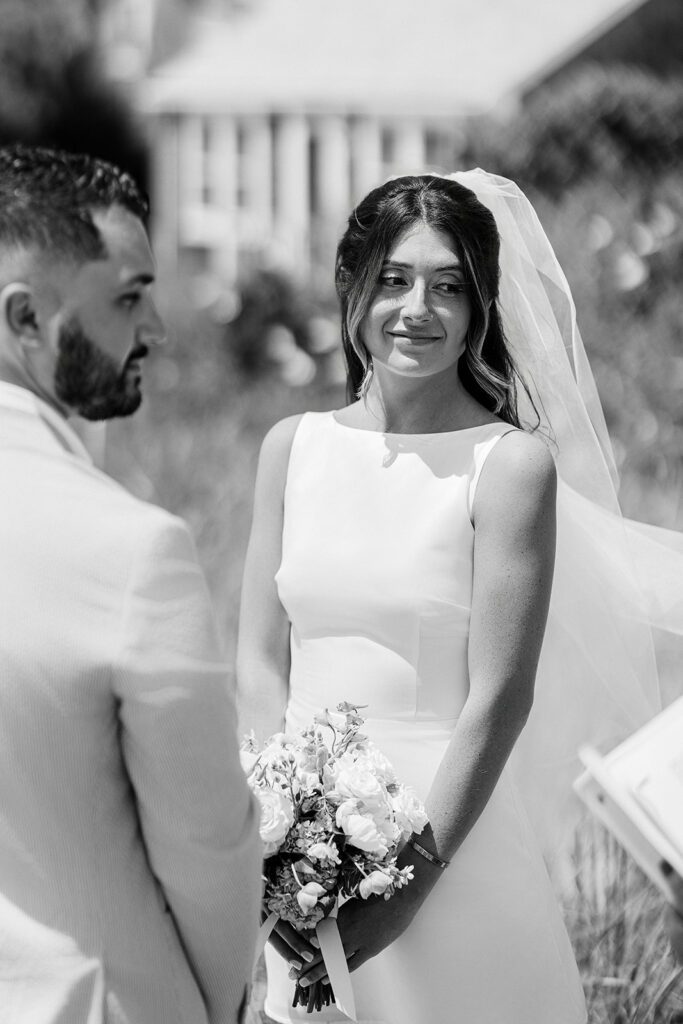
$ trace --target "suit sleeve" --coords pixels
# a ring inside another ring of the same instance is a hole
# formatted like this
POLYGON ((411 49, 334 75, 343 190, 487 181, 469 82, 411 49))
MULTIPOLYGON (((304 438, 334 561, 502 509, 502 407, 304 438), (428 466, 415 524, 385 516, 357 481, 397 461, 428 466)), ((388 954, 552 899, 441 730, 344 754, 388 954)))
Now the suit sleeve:
POLYGON ((138 546, 122 613, 121 657, 115 667, 114 689, 119 702, 122 750, 136 798, 141 827, 152 870, 160 883, 205 1001, 211 1024, 235 1024, 246 983, 250 978, 259 904, 261 849, 258 834, 258 812, 247 786, 238 755, 234 698, 226 666, 221 660, 208 593, 187 528, 181 521, 161 513, 138 546))

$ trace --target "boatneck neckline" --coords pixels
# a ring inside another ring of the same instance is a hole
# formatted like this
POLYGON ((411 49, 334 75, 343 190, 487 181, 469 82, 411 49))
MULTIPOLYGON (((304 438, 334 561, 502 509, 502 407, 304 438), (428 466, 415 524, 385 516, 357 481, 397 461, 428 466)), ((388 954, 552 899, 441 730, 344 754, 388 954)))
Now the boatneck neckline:
POLYGON ((447 431, 408 433, 399 433, 381 430, 372 430, 343 423, 335 416, 335 411, 331 411, 329 415, 335 425, 344 430, 363 435, 404 439, 412 439, 419 438, 432 440, 462 434, 493 427, 513 429, 512 425, 502 422, 493 422, 447 431))

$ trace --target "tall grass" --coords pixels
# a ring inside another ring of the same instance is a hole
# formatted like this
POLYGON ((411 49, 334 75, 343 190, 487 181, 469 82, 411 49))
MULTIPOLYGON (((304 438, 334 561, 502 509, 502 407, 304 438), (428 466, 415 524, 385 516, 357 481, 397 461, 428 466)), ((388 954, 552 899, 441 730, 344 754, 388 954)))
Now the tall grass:
POLYGON ((589 1012, 589 1024, 681 1024, 683 1020, 683 968, 674 962, 663 924, 664 904, 662 898, 616 841, 598 823, 586 822, 577 830, 573 855, 576 889, 564 898, 566 920, 583 980, 589 1012))

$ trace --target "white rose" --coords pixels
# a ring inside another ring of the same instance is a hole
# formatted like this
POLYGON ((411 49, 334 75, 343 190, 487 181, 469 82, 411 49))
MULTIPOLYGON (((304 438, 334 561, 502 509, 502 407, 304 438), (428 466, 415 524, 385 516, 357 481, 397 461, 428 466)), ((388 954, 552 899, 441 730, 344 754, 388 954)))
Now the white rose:
POLYGON ((309 882, 300 889, 296 897, 302 912, 307 913, 314 908, 318 901, 319 897, 325 894, 326 890, 319 883, 313 882, 309 882))
POLYGON ((359 887, 360 896, 365 899, 372 895, 383 895, 391 883, 390 877, 382 871, 376 870, 361 880, 359 887))
POLYGON ((270 856, 278 850, 286 836, 294 820, 294 811, 292 803, 282 791, 261 787, 256 790, 261 810, 260 831, 260 836, 265 845, 264 856, 270 856))
POLYGON ((338 807, 335 815, 337 827, 344 831, 346 830, 345 822, 349 817, 350 815, 359 813, 359 809, 357 801, 353 800, 345 800, 338 807))
POLYGON ((397 793, 393 795, 391 801, 397 824, 403 835, 407 836, 414 832, 419 834, 428 822, 428 818, 423 804, 412 789, 408 787, 401 786, 397 793))
POLYGON ((350 844, 365 852, 385 856, 388 851, 387 839, 378 829, 372 819, 360 814, 351 814, 345 817, 342 827, 350 844))
POLYGON ((385 785, 392 785, 396 783, 396 777, 394 769, 391 763, 377 747, 369 741, 365 747, 363 757, 367 765, 377 775, 381 778, 385 785))
POLYGON ((372 770, 370 766, 361 761, 348 765, 343 765, 336 775, 333 792, 328 795, 332 798, 351 799, 359 800, 368 806, 380 806, 386 803, 386 791, 381 781, 372 770))

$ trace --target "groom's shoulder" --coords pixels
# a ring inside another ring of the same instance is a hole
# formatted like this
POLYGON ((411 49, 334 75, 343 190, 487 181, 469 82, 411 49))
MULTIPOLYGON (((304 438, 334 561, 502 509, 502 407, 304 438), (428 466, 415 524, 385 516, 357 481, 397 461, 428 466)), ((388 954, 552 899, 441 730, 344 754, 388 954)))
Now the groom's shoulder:
POLYGON ((95 519, 99 524, 99 532, 125 548, 138 548, 158 545, 161 539, 190 532, 182 519, 156 504, 152 500, 135 495, 117 481, 101 472, 93 470, 88 488, 90 500, 84 500, 84 510, 91 524, 95 519))
POLYGON ((64 460, 54 467, 54 475, 46 471, 37 487, 44 497, 46 514, 52 523, 53 540, 60 540, 73 551, 75 537, 79 538, 79 547, 85 557, 96 557, 100 565, 102 553, 106 552, 105 560, 123 565, 138 553, 173 547, 180 535, 189 535, 185 522, 148 499, 133 494, 125 486, 96 467, 79 460, 64 460))

